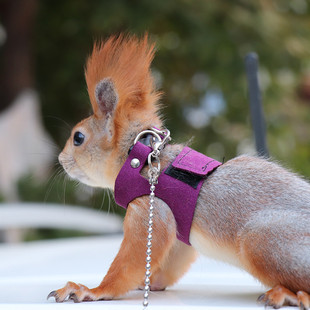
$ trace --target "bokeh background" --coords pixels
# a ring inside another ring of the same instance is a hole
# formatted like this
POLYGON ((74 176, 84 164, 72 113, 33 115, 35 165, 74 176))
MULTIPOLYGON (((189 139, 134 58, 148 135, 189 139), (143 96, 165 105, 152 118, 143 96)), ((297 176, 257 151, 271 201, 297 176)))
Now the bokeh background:
MULTIPOLYGON (((271 157, 309 179, 310 172, 310 0, 256 0, 215 1, 199 0, 155 0, 91 0, 42 1, 36 0, 0 0, 0 202, 29 202, 56 203, 64 205, 81 205, 96 209, 123 214, 121 208, 115 206, 111 193, 102 190, 88 188, 68 179, 57 162, 57 156, 69 135, 73 125, 91 113, 83 72, 85 60, 91 51, 93 42, 121 32, 133 33, 139 35, 149 32, 150 38, 156 42, 157 52, 152 69, 158 88, 165 92, 162 101, 166 125, 171 131, 174 142, 192 141, 192 147, 219 160, 227 160, 241 153, 255 153, 250 117, 244 61, 245 55, 253 50, 258 54, 260 63, 259 77, 266 123, 268 147, 271 157)), ((50 229, 32 229, 23 234, 23 240, 29 240, 74 235, 79 233, 50 229)))

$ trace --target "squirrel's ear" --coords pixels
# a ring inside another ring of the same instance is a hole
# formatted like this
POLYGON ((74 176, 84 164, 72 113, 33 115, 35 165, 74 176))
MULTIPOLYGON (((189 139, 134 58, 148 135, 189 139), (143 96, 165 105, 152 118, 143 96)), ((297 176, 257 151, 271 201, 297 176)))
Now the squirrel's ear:
POLYGON ((95 98, 100 111, 104 117, 108 117, 112 115, 115 109, 118 102, 118 95, 115 88, 113 81, 109 78, 105 78, 98 83, 95 88, 95 98))

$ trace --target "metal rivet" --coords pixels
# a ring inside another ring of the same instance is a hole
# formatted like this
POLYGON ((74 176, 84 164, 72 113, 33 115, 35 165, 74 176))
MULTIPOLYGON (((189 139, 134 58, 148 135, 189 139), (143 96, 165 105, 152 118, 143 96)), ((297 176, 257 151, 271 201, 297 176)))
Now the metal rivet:
POLYGON ((138 168, 140 166, 140 162, 139 159, 135 158, 131 160, 131 167, 134 168, 138 168))

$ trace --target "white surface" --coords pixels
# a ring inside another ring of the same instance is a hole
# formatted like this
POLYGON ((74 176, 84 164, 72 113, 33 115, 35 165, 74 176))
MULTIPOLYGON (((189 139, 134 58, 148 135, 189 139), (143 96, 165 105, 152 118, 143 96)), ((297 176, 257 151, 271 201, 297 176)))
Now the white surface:
MULTIPOLYGON (((56 304, 53 297, 47 301, 46 297, 51 291, 62 287, 69 280, 92 287, 98 286, 119 248, 122 239, 121 235, 113 237, 90 237, 27 243, 16 245, 0 245, 0 309, 25 309, 29 310, 46 309, 142 309, 142 291, 133 291, 120 300, 91 302, 75 304, 71 301, 56 304)), ((256 303, 257 297, 266 290, 255 280, 244 272, 229 266, 209 260, 200 256, 197 261, 179 283, 163 292, 151 292, 149 310, 156 309, 215 309, 219 310, 226 309, 265 309, 256 303)))

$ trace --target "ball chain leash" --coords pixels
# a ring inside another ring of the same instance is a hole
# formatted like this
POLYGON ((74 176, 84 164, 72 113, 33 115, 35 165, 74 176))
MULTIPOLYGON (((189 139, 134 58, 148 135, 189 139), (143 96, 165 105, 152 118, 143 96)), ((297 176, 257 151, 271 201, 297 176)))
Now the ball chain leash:
POLYGON ((151 143, 152 151, 148 156, 148 163, 149 169, 148 174, 150 187, 149 204, 149 211, 148 226, 147 231, 148 233, 147 238, 147 242, 145 274, 145 280, 143 307, 144 310, 148 307, 149 301, 150 282, 151 270, 152 236, 153 230, 152 226, 153 226, 155 189, 155 186, 158 182, 158 178, 160 174, 160 160, 159 158, 161 150, 162 150, 167 142, 171 140, 170 136, 170 132, 168 129, 161 131, 153 127, 152 130, 147 130, 140 133, 137 137, 135 143, 143 134, 149 133, 153 135, 151 143))

